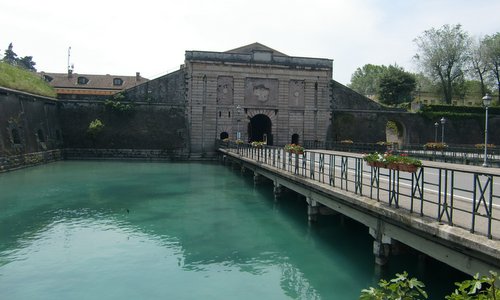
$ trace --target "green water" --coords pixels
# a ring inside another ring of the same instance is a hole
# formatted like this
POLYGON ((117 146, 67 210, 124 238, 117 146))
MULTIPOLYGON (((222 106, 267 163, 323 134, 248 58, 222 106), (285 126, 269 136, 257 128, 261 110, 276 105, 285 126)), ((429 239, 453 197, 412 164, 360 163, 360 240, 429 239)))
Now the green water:
POLYGON ((361 289, 375 284, 380 277, 388 278, 404 270, 426 282, 432 299, 440 299, 453 288, 452 282, 465 276, 431 259, 422 264, 413 253, 392 258, 388 268, 380 272, 373 266, 372 239, 363 225, 335 216, 321 217, 317 224, 308 227, 305 201, 294 193, 285 193, 277 203, 273 200, 272 185, 265 184, 255 187, 251 176, 221 165, 194 163, 82 162, 59 162, 0 175, 0 299, 306 299, 358 299, 361 289))

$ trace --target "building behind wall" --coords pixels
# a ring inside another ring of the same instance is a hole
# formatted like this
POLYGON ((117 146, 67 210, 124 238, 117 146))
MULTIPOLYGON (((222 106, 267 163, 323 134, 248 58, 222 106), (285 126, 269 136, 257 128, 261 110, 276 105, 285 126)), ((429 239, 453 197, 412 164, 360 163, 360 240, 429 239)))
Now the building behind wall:
POLYGON ((191 153, 194 155, 214 152, 214 140, 222 138, 229 138, 234 140, 240 137, 244 142, 265 141, 271 145, 283 145, 289 143, 301 143, 306 140, 324 141, 330 124, 330 105, 329 84, 332 77, 332 59, 292 57, 257 43, 225 52, 186 51, 185 59, 187 116, 189 121, 191 153))
POLYGON ((148 81, 148 79, 142 77, 138 71, 135 76, 114 75, 78 74, 68 70, 68 73, 53 73, 41 72, 40 74, 45 81, 54 88, 57 94, 57 98, 63 100, 103 100, 108 99, 117 93, 148 81))

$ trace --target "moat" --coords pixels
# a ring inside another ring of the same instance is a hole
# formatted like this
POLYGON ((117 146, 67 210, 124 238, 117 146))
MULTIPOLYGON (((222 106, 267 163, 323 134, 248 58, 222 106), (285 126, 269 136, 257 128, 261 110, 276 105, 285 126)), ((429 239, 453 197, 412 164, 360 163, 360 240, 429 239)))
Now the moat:
POLYGON ((254 185, 252 176, 222 165, 207 163, 146 163, 140 162, 64 161, 16 171, 0 174, 0 288, 5 299, 235 299, 358 299, 361 289, 375 285, 380 277, 388 279, 405 270, 425 283, 431 299, 442 299, 454 289, 453 283, 469 277, 431 258, 419 259, 419 254, 408 251, 393 257, 386 268, 380 270, 373 264, 372 239, 366 227, 341 216, 321 216, 317 223, 308 225, 305 200, 295 193, 287 192, 275 202, 271 184, 254 185))

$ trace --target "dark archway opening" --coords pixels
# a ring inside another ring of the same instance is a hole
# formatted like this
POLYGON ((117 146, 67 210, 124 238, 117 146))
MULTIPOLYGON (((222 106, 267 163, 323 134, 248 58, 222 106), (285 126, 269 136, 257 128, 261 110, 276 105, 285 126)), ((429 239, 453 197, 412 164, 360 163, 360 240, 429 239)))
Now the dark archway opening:
POLYGON ((295 133, 295 134, 292 135, 291 139, 291 143, 294 144, 299 144, 299 135, 295 133))
POLYGON ((12 142, 15 144, 21 144, 21 141, 18 129, 17 128, 13 128, 11 131, 12 138, 12 142))
POLYGON ((37 135, 39 142, 43 142, 41 143, 45 142, 45 137, 42 129, 38 129, 37 134, 37 135))
POLYGON ((223 140, 229 138, 229 134, 227 132, 223 132, 221 133, 220 134, 220 139, 223 140))
POLYGON ((263 141, 267 138, 267 145, 273 145, 272 126, 272 122, 268 116, 262 114, 258 114, 250 119, 248 126, 248 132, 249 142, 256 141, 263 141))

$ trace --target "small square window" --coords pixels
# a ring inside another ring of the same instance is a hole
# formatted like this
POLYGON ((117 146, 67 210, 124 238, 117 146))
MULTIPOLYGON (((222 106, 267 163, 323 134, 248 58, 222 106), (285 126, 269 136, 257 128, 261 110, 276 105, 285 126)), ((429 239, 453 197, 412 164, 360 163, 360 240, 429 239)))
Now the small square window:
POLYGON ((113 85, 115 86, 119 86, 123 85, 123 80, 120 78, 114 78, 113 81, 113 85))
POLYGON ((87 84, 89 81, 89 79, 85 77, 81 76, 77 78, 77 83, 80 84, 87 84))

